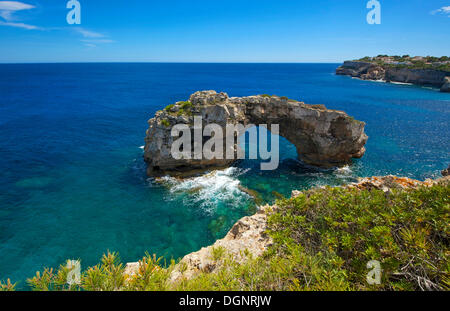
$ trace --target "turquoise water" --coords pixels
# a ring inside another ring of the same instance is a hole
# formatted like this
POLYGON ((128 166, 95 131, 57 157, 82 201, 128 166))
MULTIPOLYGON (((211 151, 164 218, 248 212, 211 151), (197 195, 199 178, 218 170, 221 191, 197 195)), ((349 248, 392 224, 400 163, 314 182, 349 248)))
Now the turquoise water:
POLYGON ((177 258, 210 244, 224 236, 237 219, 253 213, 255 209, 253 200, 239 189, 239 184, 258 192, 262 201, 271 202, 280 195, 288 196, 292 190, 327 184, 335 185, 354 180, 358 176, 394 174, 421 179, 436 177, 450 162, 449 137, 450 94, 443 94, 434 89, 362 81, 334 75, 337 64, 41 64, 31 65, 0 65, 0 279, 10 278, 22 282, 44 266, 55 267, 69 258, 80 258, 84 267, 95 264, 106 250, 119 251, 123 262, 138 261, 146 251, 170 258, 177 258), (267 93, 302 100, 310 104, 323 104, 330 108, 343 110, 354 117, 367 123, 366 132, 369 136, 366 155, 347 168, 324 171, 307 167, 297 161, 295 147, 282 139, 282 160, 278 171, 261 172, 257 161, 242 161, 229 169, 181 182, 168 178, 158 182, 146 177, 141 148, 148 120, 158 110, 173 102, 187 99, 192 92, 207 89, 226 91, 231 97, 267 93))

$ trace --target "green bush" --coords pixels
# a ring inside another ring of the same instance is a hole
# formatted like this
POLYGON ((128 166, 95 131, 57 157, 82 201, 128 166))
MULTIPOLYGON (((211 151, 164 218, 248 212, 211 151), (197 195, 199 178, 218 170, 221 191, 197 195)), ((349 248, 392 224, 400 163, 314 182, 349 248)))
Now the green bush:
MULTIPOLYGON (((378 190, 371 191, 354 189, 330 188, 305 192, 295 198, 279 202, 280 210, 269 218, 269 224, 276 244, 272 252, 277 256, 290 256, 298 251, 317 261, 325 261, 328 265, 327 273, 337 276, 333 284, 356 289, 374 289, 365 282, 367 271, 366 263, 372 260, 379 260, 383 269, 383 282, 375 289, 386 290, 417 290, 448 289, 449 275, 448 247, 449 239, 450 186, 436 185, 430 188, 422 188, 412 191, 397 191, 387 194, 378 190)), ((308 281, 308 287, 299 277, 298 286, 306 289, 316 282, 302 267, 299 271, 308 281)))
POLYGON ((176 105, 173 104, 171 104, 167 106, 163 109, 168 112, 176 105))
POLYGON ((450 64, 443 64, 442 62, 448 61, 450 58, 446 56, 440 57, 436 57, 428 56, 423 58, 423 60, 413 60, 409 55, 397 56, 391 56, 391 59, 396 62, 400 62, 398 64, 394 63, 395 64, 384 63, 386 62, 380 58, 390 57, 387 55, 379 55, 375 58, 365 57, 360 59, 356 61, 370 62, 387 68, 395 68, 399 69, 403 68, 412 69, 428 69, 439 70, 443 71, 450 72, 450 64))
POLYGON ((16 286, 16 284, 12 284, 10 280, 11 279, 6 279, 8 280, 4 283, 0 281, 0 291, 14 291, 16 286))
POLYGON ((181 105, 180 109, 177 113, 178 116, 184 115, 188 115, 188 116, 192 115, 192 108, 194 107, 192 103, 189 101, 179 102, 180 106, 181 105))
MULTIPOLYGON (((273 244, 261 257, 255 258, 246 250, 241 254, 247 258, 241 265, 222 247, 212 248, 212 259, 220 262, 220 267, 213 273, 199 272, 194 278, 171 282, 170 275, 176 265, 174 260, 167 264, 160 258, 147 254, 140 262, 139 268, 133 276, 125 275, 117 254, 109 253, 103 256, 100 264, 82 273, 80 285, 71 287, 64 284, 68 271, 63 265, 55 272, 50 268, 28 280, 31 289, 36 290, 242 290, 442 290, 450 290, 449 245, 450 185, 438 184, 431 187, 423 187, 413 190, 394 190, 386 193, 380 190, 362 190, 347 188, 324 188, 305 191, 295 198, 278 200, 275 212, 269 215, 267 233, 273 238, 273 244), (370 285, 365 281, 368 273, 367 262, 377 259, 383 268, 381 285, 370 285)), ((0 283, 0 290, 15 290, 9 279, 7 284, 0 283)), ((176 268, 181 272, 187 268, 183 263, 176 268)))
POLYGON ((161 119, 161 124, 165 126, 165 127, 169 127, 170 125, 170 121, 167 119, 163 119, 162 121, 161 119))

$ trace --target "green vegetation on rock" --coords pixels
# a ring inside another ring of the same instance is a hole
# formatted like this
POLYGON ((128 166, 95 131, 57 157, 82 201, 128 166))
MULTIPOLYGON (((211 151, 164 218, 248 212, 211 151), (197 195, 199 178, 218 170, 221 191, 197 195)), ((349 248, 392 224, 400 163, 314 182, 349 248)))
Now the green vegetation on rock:
POLYGON ((408 55, 398 56, 379 55, 375 57, 371 57, 367 56, 356 61, 363 62, 367 62, 390 68, 396 68, 419 69, 429 69, 445 71, 450 72, 450 57, 446 56, 438 57, 429 56, 423 57, 412 57, 408 55))
POLYGON ((161 122, 161 124, 165 126, 165 127, 169 127, 170 125, 170 121, 167 119, 162 119, 161 122))
POLYGON ((164 108, 165 111, 170 112, 170 110, 176 105, 172 104, 170 104, 164 108))
POLYGON ((338 188, 330 188, 307 191, 294 198, 279 202, 279 211, 268 219, 275 245, 267 254, 272 257, 298 258, 302 261, 322 264, 316 267, 296 265, 292 281, 295 289, 354 289, 411 290, 448 289, 449 275, 448 245, 449 239, 450 185, 435 185, 429 188, 423 187, 409 191, 395 191, 386 193, 380 190, 365 190, 338 188), (379 260, 383 269, 381 285, 371 286, 366 283, 367 263, 372 260, 379 260))
POLYGON ((177 113, 178 116, 185 115, 192 115, 192 111, 193 105, 190 101, 186 101, 178 103, 180 106, 180 108, 178 112, 177 113))

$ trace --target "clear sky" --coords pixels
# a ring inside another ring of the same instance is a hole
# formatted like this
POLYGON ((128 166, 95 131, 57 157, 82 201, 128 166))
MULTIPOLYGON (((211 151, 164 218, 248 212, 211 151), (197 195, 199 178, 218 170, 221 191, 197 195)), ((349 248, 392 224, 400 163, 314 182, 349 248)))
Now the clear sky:
POLYGON ((98 61, 149 62, 340 62, 344 60, 381 54, 449 56, 450 52, 450 0, 381 0, 381 25, 369 25, 366 20, 368 0, 214 0, 138 0, 79 0, 81 7, 81 25, 69 25, 66 20, 68 0, 25 0, 20 1, 0 1, 0 63, 23 62, 93 62, 98 61))

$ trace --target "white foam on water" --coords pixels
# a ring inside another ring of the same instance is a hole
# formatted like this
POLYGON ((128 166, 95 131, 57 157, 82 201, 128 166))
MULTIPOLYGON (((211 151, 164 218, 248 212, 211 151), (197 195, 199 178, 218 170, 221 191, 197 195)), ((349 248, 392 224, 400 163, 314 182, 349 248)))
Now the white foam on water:
POLYGON ((348 180, 348 178, 352 178, 354 173, 350 166, 346 166, 338 168, 335 170, 333 175, 339 179, 348 180))
POLYGON ((351 169, 347 164, 346 166, 342 167, 336 169, 336 172, 342 174, 352 174, 353 171, 351 169))
POLYGON ((397 82, 392 81, 389 83, 400 85, 415 85, 413 83, 409 83, 397 82))
POLYGON ((160 178, 159 182, 168 187, 173 199, 177 199, 181 196, 188 194, 185 198, 189 204, 197 204, 203 209, 207 211, 213 211, 217 204, 222 202, 234 207, 238 206, 243 202, 238 198, 249 198, 248 195, 239 189, 240 182, 237 177, 247 172, 248 170, 243 170, 235 167, 231 167, 226 169, 213 171, 204 175, 196 177, 181 180, 167 176, 160 178))

